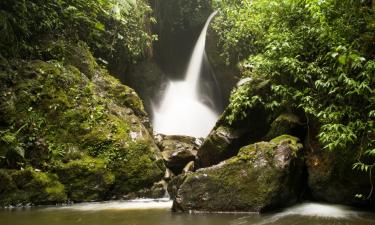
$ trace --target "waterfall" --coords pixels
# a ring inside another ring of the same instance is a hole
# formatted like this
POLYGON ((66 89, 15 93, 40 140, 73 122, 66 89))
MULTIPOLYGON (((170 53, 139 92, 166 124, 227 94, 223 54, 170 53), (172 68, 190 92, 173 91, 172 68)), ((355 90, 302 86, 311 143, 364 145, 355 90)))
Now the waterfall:
POLYGON ((153 127, 156 132, 171 135, 187 135, 197 137, 206 137, 215 124, 218 117, 217 112, 205 105, 201 103, 198 94, 199 80, 201 73, 202 64, 204 56, 204 52, 207 30, 210 22, 217 12, 217 10, 210 15, 205 24, 196 43, 185 75, 185 79, 181 81, 170 81, 159 107, 153 107, 153 127))

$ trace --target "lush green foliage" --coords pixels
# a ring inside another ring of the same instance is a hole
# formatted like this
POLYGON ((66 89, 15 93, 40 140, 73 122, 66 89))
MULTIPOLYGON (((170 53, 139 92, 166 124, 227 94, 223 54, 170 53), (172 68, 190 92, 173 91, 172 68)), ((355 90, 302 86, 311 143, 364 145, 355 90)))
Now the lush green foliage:
POLYGON ((0 29, 2 34, 0 37, 0 44, 1 54, 5 57, 15 57, 28 58, 49 59, 53 53, 47 43, 58 39, 69 40, 74 43, 81 39, 86 42, 94 52, 96 57, 101 57, 104 63, 121 60, 123 63, 136 61, 151 45, 151 36, 145 30, 145 24, 150 24, 150 19, 147 15, 151 10, 149 6, 142 0, 52 0, 4 0, 0 2, 0 29))
POLYGON ((285 106, 304 110, 308 122, 312 119, 317 119, 321 125, 318 137, 320 141, 328 150, 345 149, 358 149, 358 163, 353 166, 365 171, 371 171, 375 165, 375 67, 374 52, 375 16, 370 1, 334 0, 260 0, 249 1, 225 0, 216 4, 221 10, 214 26, 220 37, 220 44, 229 63, 240 62, 243 71, 243 76, 259 76, 272 81, 272 92, 268 97, 248 96, 246 86, 238 88, 232 95, 230 106, 232 113, 227 119, 231 122, 236 118, 245 116, 246 109, 258 102, 262 102, 268 108, 274 110, 285 106))

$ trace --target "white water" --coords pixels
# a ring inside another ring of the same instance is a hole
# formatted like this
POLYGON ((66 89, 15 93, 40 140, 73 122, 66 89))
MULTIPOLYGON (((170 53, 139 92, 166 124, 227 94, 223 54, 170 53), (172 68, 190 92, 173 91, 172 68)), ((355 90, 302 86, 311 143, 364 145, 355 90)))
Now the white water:
POLYGON ((359 218, 360 213, 352 210, 348 207, 340 205, 335 205, 316 203, 303 203, 298 205, 288 208, 279 213, 277 213, 259 223, 256 223, 256 225, 272 224, 286 217, 291 216, 299 216, 310 217, 332 219, 344 219, 359 218))
POLYGON ((206 137, 215 124, 218 117, 218 114, 207 106, 201 103, 198 94, 198 84, 203 60, 207 29, 210 22, 217 12, 216 11, 210 15, 195 45, 185 76, 185 80, 181 81, 171 81, 167 88, 167 89, 160 106, 157 108, 153 107, 153 124, 154 130, 158 133, 172 135, 187 135, 197 137, 206 137))
POLYGON ((118 201, 100 202, 86 203, 82 203, 74 204, 70 206, 56 207, 47 208, 44 210, 64 210, 87 211, 91 211, 114 210, 129 210, 152 209, 170 209, 172 206, 172 201, 168 198, 162 198, 158 199, 138 199, 126 201, 118 201))

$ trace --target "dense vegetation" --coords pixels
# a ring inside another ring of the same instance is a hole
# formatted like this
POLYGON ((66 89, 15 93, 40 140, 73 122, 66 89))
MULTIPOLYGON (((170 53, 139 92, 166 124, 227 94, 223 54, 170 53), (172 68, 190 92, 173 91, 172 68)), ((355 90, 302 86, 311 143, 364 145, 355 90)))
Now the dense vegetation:
POLYGON ((0 29, 2 34, 0 40, 1 55, 4 57, 16 57, 38 59, 49 59, 63 56, 60 54, 64 49, 64 45, 54 43, 60 40, 75 43, 80 40, 86 42, 94 53, 96 57, 101 58, 102 63, 115 63, 120 60, 124 64, 136 61, 144 54, 151 45, 152 37, 145 28, 154 20, 149 16, 151 9, 144 1, 97 0, 83 1, 85 0, 61 0, 57 1, 53 0, 22 0, 18 1, 8 0, 0 1, 0 29), (56 46, 51 47, 52 44, 56 44, 56 46))
POLYGON ((304 112, 308 126, 311 121, 318 121, 320 128, 318 138, 325 148, 340 154, 344 151, 356 151, 356 162, 352 168, 369 172, 371 183, 373 179, 373 169, 375 165, 375 59, 375 20, 373 8, 370 1, 334 0, 262 0, 246 1, 227 0, 215 3, 221 11, 213 26, 219 35, 221 48, 228 63, 240 63, 243 77, 262 78, 272 82, 271 93, 267 96, 250 96, 249 86, 242 86, 232 93, 230 106, 231 114, 226 118, 230 122, 245 116, 246 109, 257 103, 262 103, 271 111, 300 109, 304 112))

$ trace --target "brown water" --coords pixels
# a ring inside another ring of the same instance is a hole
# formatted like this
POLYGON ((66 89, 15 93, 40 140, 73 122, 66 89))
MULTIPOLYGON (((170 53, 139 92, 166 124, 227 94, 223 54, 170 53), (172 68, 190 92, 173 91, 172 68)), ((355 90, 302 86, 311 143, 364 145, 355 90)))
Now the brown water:
POLYGON ((273 225, 375 225, 375 213, 355 211, 341 206, 335 206, 316 204, 304 204, 293 207, 280 212, 266 215, 250 214, 208 214, 200 213, 196 214, 180 213, 174 213, 170 211, 171 201, 157 201, 145 200, 147 201, 113 202, 101 203, 79 204, 73 206, 59 207, 42 207, 23 209, 8 209, 0 210, 0 225, 241 225, 245 224, 262 225, 272 224, 273 225))

